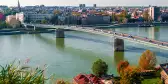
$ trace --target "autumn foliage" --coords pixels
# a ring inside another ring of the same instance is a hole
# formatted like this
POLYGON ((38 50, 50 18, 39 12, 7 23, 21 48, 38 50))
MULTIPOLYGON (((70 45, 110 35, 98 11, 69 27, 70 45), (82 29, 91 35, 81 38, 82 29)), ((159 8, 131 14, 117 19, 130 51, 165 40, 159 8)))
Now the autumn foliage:
POLYGON ((120 80, 120 84, 131 84, 139 82, 141 80, 140 73, 139 75, 140 70, 138 68, 130 66, 128 61, 120 61, 120 62, 117 67, 117 70, 120 75, 121 79, 120 80))
POLYGON ((120 61, 117 67, 117 70, 120 75, 124 70, 125 69, 129 66, 129 62, 127 61, 120 61))
POLYGON ((147 50, 144 52, 143 53, 140 58, 139 61, 139 67, 143 70, 147 70, 154 69, 155 65, 156 67, 156 62, 157 62, 155 54, 149 50, 147 50))
POLYGON ((140 83, 142 78, 141 77, 139 73, 141 71, 139 69, 134 67, 128 66, 128 67, 124 69, 124 73, 121 74, 120 77, 121 75, 120 84, 135 84, 140 83))
POLYGON ((67 81, 65 81, 61 79, 62 80, 58 79, 60 80, 57 80, 55 84, 72 84, 67 81))

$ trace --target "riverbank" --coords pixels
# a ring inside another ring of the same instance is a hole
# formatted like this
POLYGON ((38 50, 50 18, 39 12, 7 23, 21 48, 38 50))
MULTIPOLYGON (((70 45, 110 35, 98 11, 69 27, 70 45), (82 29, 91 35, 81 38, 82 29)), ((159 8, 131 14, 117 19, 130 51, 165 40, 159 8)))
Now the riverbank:
POLYGON ((50 33, 55 32, 55 30, 43 29, 39 29, 35 30, 29 29, 18 28, 16 29, 1 29, 0 31, 0 35, 11 35, 24 34, 31 34, 44 33, 50 33))
POLYGON ((125 23, 117 24, 113 24, 109 25, 111 24, 107 25, 108 24, 104 25, 94 25, 90 26, 92 25, 88 26, 90 25, 86 25, 83 27, 90 27, 103 28, 115 28, 128 27, 139 27, 139 25, 143 25, 150 24, 154 26, 168 26, 168 22, 161 22, 163 23, 159 22, 154 22, 156 23, 125 23))
MULTIPOLYGON (((51 33, 55 32, 55 27, 54 29, 42 28, 36 28, 36 30, 35 30, 32 28, 27 29, 23 28, 16 28, 14 29, 10 28, 6 29, 7 28, 4 29, 0 29, 0 35, 11 35, 24 34, 32 34, 45 33, 51 33)), ((64 30, 66 31, 70 31, 72 30, 66 29, 64 30)))

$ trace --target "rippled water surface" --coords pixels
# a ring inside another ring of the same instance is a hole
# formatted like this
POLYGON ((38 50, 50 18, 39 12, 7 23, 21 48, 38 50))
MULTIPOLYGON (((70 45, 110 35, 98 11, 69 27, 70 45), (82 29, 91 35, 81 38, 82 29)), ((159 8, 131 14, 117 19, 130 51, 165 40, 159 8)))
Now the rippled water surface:
MULTIPOLYGON (((117 63, 121 60, 127 60, 133 65, 137 65, 141 53, 147 49, 149 49, 156 53, 158 62, 159 63, 157 64, 166 62, 166 61, 168 57, 168 53, 166 50, 162 50, 127 41, 125 41, 125 52, 121 53, 114 52, 113 49, 113 38, 99 35, 74 31, 67 31, 65 32, 66 38, 55 38, 55 34, 34 34, 14 35, 0 36, 0 64, 4 65, 16 59, 17 60, 21 60, 23 63, 29 57, 30 61, 29 65, 31 65, 35 67, 37 66, 41 66, 41 67, 46 64, 48 65, 46 72, 47 75, 55 74, 56 79, 57 78, 61 78, 70 79, 76 75, 80 73, 92 73, 91 69, 92 65, 93 62, 100 58, 107 62, 109 69, 108 73, 117 75, 116 66, 117 63)), ((130 33, 134 35, 138 35, 155 39, 161 40, 168 41, 167 35, 168 29, 168 27, 161 27, 157 28, 119 28, 111 29, 120 32, 130 33)))

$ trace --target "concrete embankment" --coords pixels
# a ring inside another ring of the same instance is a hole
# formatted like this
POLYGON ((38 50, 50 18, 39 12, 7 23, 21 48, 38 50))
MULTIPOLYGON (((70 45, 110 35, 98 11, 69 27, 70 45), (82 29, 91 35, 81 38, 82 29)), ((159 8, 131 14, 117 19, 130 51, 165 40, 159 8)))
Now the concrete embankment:
POLYGON ((0 30, 0 35, 11 35, 24 34, 31 34, 44 33, 48 33, 55 32, 55 30, 43 29, 38 29, 34 31, 35 30, 27 29, 28 30, 24 29, 8 29, 6 30, 0 30))

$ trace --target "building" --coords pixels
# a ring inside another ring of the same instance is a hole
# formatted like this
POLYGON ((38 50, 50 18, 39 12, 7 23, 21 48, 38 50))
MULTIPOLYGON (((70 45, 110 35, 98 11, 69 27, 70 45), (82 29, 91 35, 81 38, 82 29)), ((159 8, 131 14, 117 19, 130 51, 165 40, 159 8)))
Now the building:
POLYGON ((10 15, 6 17, 6 23, 7 23, 14 28, 21 26, 20 25, 20 21, 17 20, 15 15, 10 15))
POLYGON ((101 16, 89 16, 82 18, 82 24, 85 25, 89 25, 102 24, 109 24, 110 22, 111 17, 109 16, 105 16, 99 15, 101 16))
POLYGON ((150 7, 149 8, 149 15, 152 20, 157 21, 158 21, 158 19, 160 15, 160 7, 154 6, 150 7))
POLYGON ((163 80, 165 84, 168 84, 168 63, 164 63, 166 64, 160 64, 160 66, 162 70, 160 74, 161 74, 161 79, 163 80))
POLYGON ((77 76, 73 78, 73 84, 104 84, 101 79, 92 74, 86 75, 88 74, 78 74, 77 76))
POLYGON ((18 1, 18 11, 21 12, 21 9, 19 0, 18 1))
POLYGON ((16 13, 16 19, 22 23, 24 22, 25 18, 24 17, 24 13, 22 12, 18 13, 16 13))
POLYGON ((54 15, 52 14, 44 14, 38 13, 31 12, 27 13, 24 13, 25 19, 25 20, 29 20, 29 22, 32 22, 44 20, 48 18, 50 18, 54 15))
POLYGON ((93 4, 93 7, 96 8, 98 6, 95 4, 93 4))
POLYGON ((2 5, 0 5, 0 9, 2 9, 3 10, 8 8, 8 6, 2 5))
POLYGON ((79 4, 80 9, 81 8, 85 8, 86 5, 84 4, 79 4))

